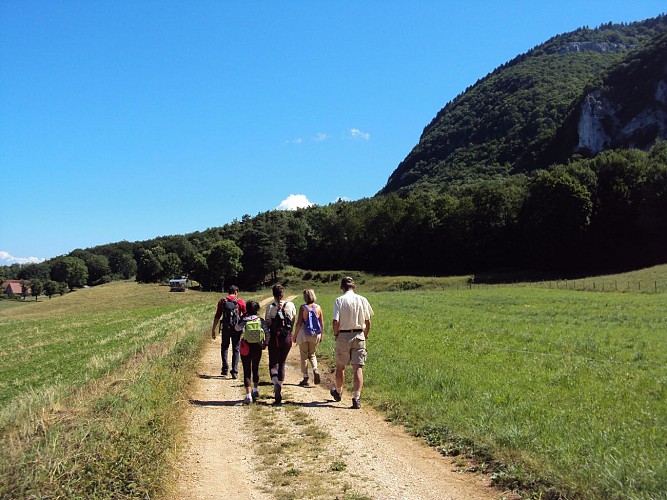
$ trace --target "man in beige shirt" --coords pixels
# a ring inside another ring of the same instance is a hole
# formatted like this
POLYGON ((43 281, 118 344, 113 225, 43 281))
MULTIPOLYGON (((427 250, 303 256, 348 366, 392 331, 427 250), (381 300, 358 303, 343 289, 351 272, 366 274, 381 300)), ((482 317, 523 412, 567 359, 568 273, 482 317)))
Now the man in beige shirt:
POLYGON ((333 332, 336 339, 335 348, 336 370, 336 387, 329 390, 335 401, 341 401, 342 397, 345 367, 351 363, 354 370, 352 408, 357 409, 361 407, 360 397, 363 384, 363 368, 365 364, 367 353, 365 343, 369 333, 373 311, 368 300, 364 297, 355 293, 356 286, 352 277, 344 277, 341 282, 341 289, 345 293, 334 301, 333 324, 333 332))

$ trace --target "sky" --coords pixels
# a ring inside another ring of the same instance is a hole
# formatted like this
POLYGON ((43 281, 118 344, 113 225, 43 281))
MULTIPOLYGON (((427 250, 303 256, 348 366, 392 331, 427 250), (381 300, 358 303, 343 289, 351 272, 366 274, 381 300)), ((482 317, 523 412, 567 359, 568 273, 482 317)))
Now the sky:
POLYGON ((634 22, 667 12, 665 0, 395 1, 256 1, 0 0, 0 185, 3 189, 0 216, 0 265, 35 262, 96 245, 201 231, 269 210, 328 204, 340 199, 354 200, 375 195, 418 141, 422 131, 442 107, 496 67, 556 35, 584 26, 593 28, 607 22, 634 22))

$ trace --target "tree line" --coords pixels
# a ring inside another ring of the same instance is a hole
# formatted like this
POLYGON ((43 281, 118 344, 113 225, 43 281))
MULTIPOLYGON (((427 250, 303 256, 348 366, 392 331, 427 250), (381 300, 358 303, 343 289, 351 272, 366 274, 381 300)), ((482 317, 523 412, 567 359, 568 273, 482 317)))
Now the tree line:
POLYGON ((290 211, 267 211, 252 217, 248 215, 223 226, 183 235, 164 236, 141 242, 123 241, 72 252, 40 264, 0 267, 1 277, 61 282, 72 288, 134 277, 139 282, 159 282, 184 275, 200 283, 204 289, 219 290, 232 280, 248 288, 276 279, 281 269, 288 265, 310 270, 354 269, 387 274, 451 275, 500 270, 532 270, 563 275, 622 270, 665 262, 667 253, 667 144, 663 140, 647 151, 635 150, 606 151, 591 159, 573 159, 568 163, 500 179, 486 180, 441 194, 428 191, 383 195, 351 202, 340 202, 290 211))

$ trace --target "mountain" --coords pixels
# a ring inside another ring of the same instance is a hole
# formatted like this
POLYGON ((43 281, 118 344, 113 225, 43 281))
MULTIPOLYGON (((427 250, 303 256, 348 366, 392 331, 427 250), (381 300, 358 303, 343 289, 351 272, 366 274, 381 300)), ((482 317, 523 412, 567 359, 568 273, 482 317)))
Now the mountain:
POLYGON ((667 31, 667 16, 663 16, 626 25, 607 24, 594 29, 581 28, 573 32, 556 36, 496 69, 445 106, 425 128, 418 143, 392 174, 380 194, 418 190, 445 192, 483 180, 499 178, 565 161, 574 154, 586 156, 613 147, 648 147, 657 137, 665 138, 665 97, 667 90, 664 35, 667 31))

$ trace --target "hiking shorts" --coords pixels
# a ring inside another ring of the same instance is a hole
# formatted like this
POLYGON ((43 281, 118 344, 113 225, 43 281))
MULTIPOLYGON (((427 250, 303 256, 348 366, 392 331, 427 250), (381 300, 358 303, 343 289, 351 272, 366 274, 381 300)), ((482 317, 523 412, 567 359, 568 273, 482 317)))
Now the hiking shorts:
POLYGON ((341 332, 336 339, 335 348, 335 360, 338 365, 365 365, 367 354, 365 343, 365 339, 363 333, 347 332, 341 332))

